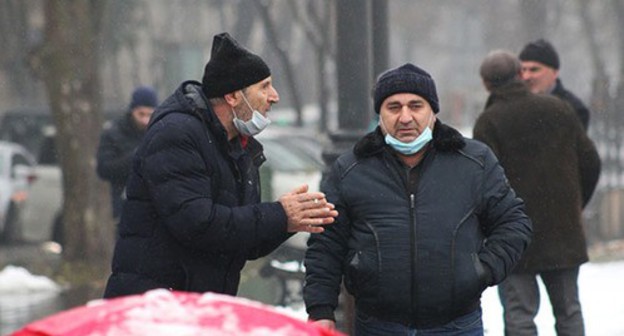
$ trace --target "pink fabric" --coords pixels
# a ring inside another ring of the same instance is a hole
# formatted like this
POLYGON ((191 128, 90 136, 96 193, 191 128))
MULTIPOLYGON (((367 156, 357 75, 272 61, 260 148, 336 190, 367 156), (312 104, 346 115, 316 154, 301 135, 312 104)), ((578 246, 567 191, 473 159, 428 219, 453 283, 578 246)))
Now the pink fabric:
POLYGON ((65 336, 104 335, 215 335, 231 336, 258 335, 277 336, 286 335, 291 336, 304 335, 335 336, 342 335, 336 331, 327 330, 311 323, 286 315, 267 305, 245 299, 211 293, 201 294, 155 290, 144 294, 94 302, 90 304, 59 313, 29 324, 11 335, 18 336, 67 335, 65 336))

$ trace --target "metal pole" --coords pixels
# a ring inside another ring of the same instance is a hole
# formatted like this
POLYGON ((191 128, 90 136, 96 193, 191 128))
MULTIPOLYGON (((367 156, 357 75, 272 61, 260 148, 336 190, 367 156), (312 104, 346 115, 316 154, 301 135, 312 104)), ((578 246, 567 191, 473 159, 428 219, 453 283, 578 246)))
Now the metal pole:
MULTIPOLYGON (((338 156, 352 149, 353 144, 366 133, 372 116, 371 91, 373 80, 373 62, 372 33, 373 27, 372 6, 373 0, 339 0, 335 2, 336 8, 337 50, 336 61, 337 65, 338 101, 338 129, 329 134, 329 145, 324 149, 323 157, 328 167, 333 163, 338 156)), ((354 317, 354 300, 343 288, 338 316, 338 327, 349 334, 353 334, 354 317)))
POLYGON ((330 143, 324 150, 323 157, 328 166, 341 154, 351 149, 354 143, 366 132, 372 113, 370 92, 373 79, 372 70, 372 29, 371 0, 340 0, 335 2, 336 7, 337 49, 336 60, 337 64, 338 102, 338 129, 329 134, 330 143))

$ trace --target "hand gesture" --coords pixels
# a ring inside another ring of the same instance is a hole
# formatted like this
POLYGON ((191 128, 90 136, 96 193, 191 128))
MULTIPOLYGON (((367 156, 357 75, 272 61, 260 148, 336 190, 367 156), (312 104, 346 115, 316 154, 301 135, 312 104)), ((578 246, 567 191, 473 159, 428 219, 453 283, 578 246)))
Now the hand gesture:
POLYGON ((280 197, 279 200, 285 211, 288 218, 288 232, 300 232, 321 233, 325 229, 321 226, 333 223, 335 218, 338 214, 333 204, 327 202, 324 194, 320 192, 314 192, 308 193, 308 185, 304 184, 296 188, 292 191, 280 197))

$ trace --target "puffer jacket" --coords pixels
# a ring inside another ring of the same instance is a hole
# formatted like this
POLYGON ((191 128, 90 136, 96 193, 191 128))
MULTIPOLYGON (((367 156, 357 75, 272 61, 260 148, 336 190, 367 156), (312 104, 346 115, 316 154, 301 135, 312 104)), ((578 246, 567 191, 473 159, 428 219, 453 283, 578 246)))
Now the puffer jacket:
POLYGON ((111 186, 111 195, 113 211, 113 215, 116 219, 120 215, 124 190, 131 168, 135 151, 139 144, 145 132, 136 127, 132 119, 131 113, 129 112, 111 122, 101 134, 97 154, 97 166, 96 170, 99 177, 109 182, 111 186))
POLYGON ((370 316, 419 328, 439 326, 479 308, 482 290, 502 281, 520 257, 530 241, 531 224, 524 212, 523 202, 510 187, 502 169, 488 147, 479 142, 463 138, 457 131, 437 121, 433 133, 433 143, 422 161, 416 190, 409 190, 406 172, 385 142, 379 128, 366 136, 355 146, 354 151, 343 155, 335 162, 328 177, 322 182, 322 189, 339 212, 337 222, 320 234, 313 234, 309 241, 305 260, 306 272, 304 298, 311 320, 333 319, 343 275, 347 290, 355 297, 356 309, 370 316))
POLYGON ((237 137, 228 142, 226 132, 201 92, 201 83, 190 81, 182 84, 180 88, 157 108, 135 157, 132 171, 127 186, 127 199, 122 212, 112 268, 113 272, 108 282, 105 297, 110 297, 140 293, 157 288, 196 292, 210 291, 234 295, 237 291, 241 272, 246 260, 266 255, 289 237, 285 212, 279 203, 260 203, 258 166, 265 160, 259 143, 250 137, 245 149, 237 137))

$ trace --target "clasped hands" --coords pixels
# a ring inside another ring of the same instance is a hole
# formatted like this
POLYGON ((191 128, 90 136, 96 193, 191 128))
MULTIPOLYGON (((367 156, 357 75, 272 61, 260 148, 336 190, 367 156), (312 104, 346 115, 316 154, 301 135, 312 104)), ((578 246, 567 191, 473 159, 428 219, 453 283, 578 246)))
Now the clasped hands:
POLYGON ((324 231, 323 225, 331 224, 338 215, 333 204, 327 202, 324 194, 320 192, 308 192, 308 185, 304 184, 296 188, 292 191, 281 196, 278 201, 281 203, 288 218, 288 232, 301 232, 320 233, 324 231))

